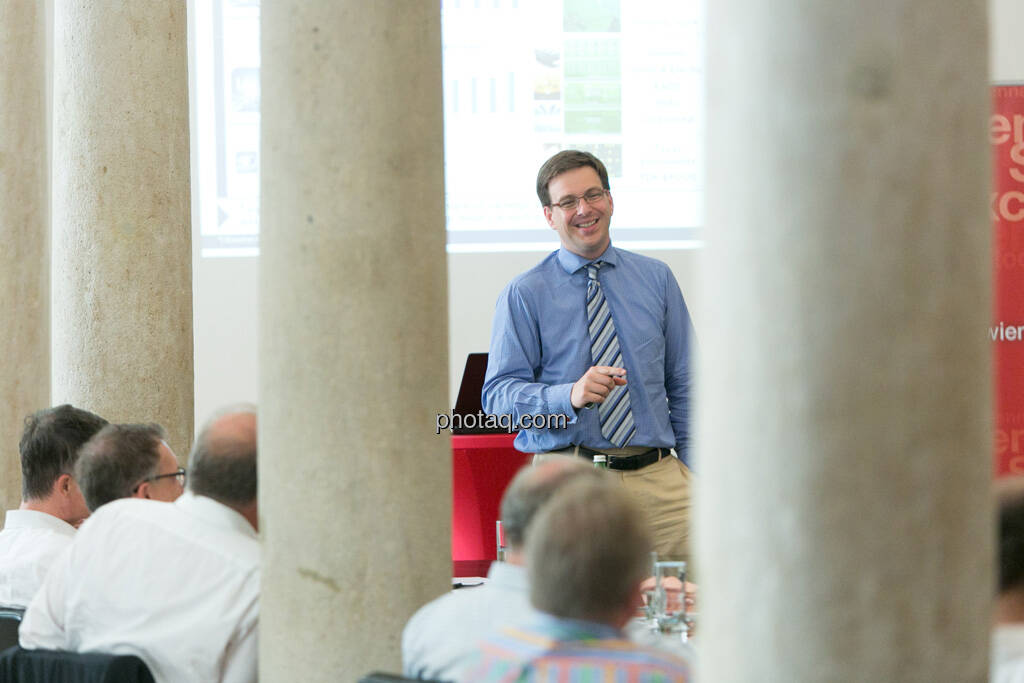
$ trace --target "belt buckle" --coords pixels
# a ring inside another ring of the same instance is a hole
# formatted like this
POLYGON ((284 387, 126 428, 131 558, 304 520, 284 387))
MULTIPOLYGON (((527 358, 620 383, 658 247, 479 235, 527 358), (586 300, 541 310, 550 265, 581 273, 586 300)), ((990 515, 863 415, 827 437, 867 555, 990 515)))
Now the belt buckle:
POLYGON ((620 471, 631 471, 637 469, 634 465, 634 459, 638 456, 614 456, 608 455, 608 468, 620 471))
POLYGON ((632 456, 608 456, 608 461, 609 469, 617 469, 621 470, 634 471, 658 462, 668 454, 663 455, 664 449, 659 447, 652 448, 645 452, 632 456), (620 463, 618 467, 613 466, 616 460, 620 463), (655 455, 654 459, 650 460, 652 453, 655 455), (643 458, 648 461, 641 464, 643 458))

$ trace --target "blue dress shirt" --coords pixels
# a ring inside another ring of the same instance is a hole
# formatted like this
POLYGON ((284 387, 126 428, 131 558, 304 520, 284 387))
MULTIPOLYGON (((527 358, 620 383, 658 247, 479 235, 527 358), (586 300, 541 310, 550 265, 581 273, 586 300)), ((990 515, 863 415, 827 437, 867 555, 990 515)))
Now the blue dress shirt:
POLYGON ((514 442, 516 449, 526 452, 547 452, 577 444, 596 449, 615 447, 601 433, 597 409, 574 409, 570 402, 571 387, 592 365, 586 313, 587 264, 599 260, 605 262, 598 275, 613 319, 620 344, 634 419, 637 429, 630 446, 674 448, 681 459, 688 464, 690 374, 690 349, 694 331, 680 289, 668 266, 661 261, 609 246, 601 256, 590 261, 562 248, 546 257, 541 263, 511 281, 497 302, 482 400, 485 412, 496 415, 511 414, 513 424, 521 424, 523 415, 568 415, 567 428, 521 429, 514 442))

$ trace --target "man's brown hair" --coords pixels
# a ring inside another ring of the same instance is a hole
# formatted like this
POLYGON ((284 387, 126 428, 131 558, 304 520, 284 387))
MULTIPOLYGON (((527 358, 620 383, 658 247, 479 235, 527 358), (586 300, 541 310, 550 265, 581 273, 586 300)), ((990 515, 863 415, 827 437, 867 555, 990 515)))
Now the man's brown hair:
POLYGON ((587 152, 576 150, 564 150, 557 153, 546 161, 540 168, 537 178, 537 194, 543 207, 550 206, 552 202, 548 188, 549 184, 555 177, 573 169, 588 166, 594 169, 598 175, 604 190, 610 190, 608 173, 603 163, 595 156, 587 152))

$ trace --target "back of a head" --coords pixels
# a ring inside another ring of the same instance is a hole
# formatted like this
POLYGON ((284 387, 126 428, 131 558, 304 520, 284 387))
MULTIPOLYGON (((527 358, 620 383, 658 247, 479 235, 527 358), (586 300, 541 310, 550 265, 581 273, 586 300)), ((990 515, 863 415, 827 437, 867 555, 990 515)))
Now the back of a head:
POLYGON ((536 466, 527 465, 518 472, 507 488, 502 498, 500 513, 506 541, 510 548, 517 549, 523 546, 527 528, 542 505, 547 502, 559 488, 580 477, 601 480, 608 475, 604 472, 595 468, 581 458, 569 456, 553 456, 536 466))
POLYGON ((998 579, 998 593, 1017 592, 1024 592, 1024 477, 1000 481, 997 487, 998 509, 998 564, 999 568, 998 579))
POLYGON ((75 477, 79 484, 88 507, 92 511, 111 501, 131 496, 135 487, 146 478, 154 475, 158 467, 160 443, 167 437, 164 430, 158 423, 144 424, 112 424, 105 427, 84 445, 75 472, 75 477))
POLYGON ((639 584, 648 573, 652 541, 640 511, 615 481, 578 480, 570 483, 556 493, 537 515, 526 541, 526 549, 531 601, 538 610, 560 617, 611 623, 631 606, 639 584))
POLYGON ((23 482, 23 500, 37 500, 46 498, 51 492, 54 481, 62 474, 70 474, 75 466, 81 447, 107 424, 106 420, 90 412, 66 404, 36 412, 25 419, 24 428, 19 445, 23 482))
POLYGON ((194 494, 208 497, 234 508, 245 507, 255 502, 257 494, 257 421, 255 408, 250 406, 229 408, 214 415, 200 431, 190 455, 188 487, 194 494))

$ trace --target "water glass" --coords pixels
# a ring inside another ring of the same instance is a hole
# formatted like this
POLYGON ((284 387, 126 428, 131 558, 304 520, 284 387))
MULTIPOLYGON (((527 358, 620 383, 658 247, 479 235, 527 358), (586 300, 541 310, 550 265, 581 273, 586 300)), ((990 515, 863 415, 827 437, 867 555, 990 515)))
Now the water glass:
POLYGON ((657 629, 663 632, 669 632, 685 630, 685 615, 686 611, 685 594, 686 562, 682 561, 658 561, 654 563, 655 593, 652 608, 657 629))

